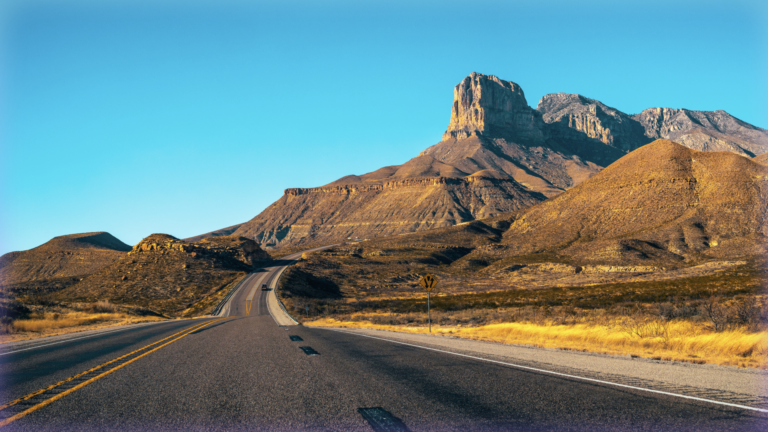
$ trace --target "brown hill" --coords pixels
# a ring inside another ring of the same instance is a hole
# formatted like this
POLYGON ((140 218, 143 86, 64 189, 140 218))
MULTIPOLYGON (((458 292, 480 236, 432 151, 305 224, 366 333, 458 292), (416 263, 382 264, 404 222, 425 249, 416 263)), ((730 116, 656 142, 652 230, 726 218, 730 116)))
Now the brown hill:
POLYGON ((153 234, 134 246, 132 250, 108 266, 86 277, 81 281, 50 296, 48 300, 63 302, 91 302, 105 299, 115 304, 137 306, 151 309, 170 316, 204 313, 216 304, 227 286, 252 270, 255 265, 271 258, 252 240, 240 237, 226 236, 207 238, 198 243, 188 243, 166 234, 153 234))
POLYGON ((241 226, 235 234, 256 239, 265 245, 307 244, 319 241, 331 242, 352 238, 367 238, 411 232, 425 229, 448 226, 467 221, 502 214, 532 205, 543 200, 544 196, 527 190, 510 177, 498 172, 488 170, 463 178, 433 177, 407 179, 376 184, 358 184, 307 189, 288 189, 284 196, 251 221, 241 226))
POLYGON ((106 232, 96 232, 55 237, 47 243, 27 251, 11 252, 0 257, 0 292, 38 292, 43 293, 60 289, 73 283, 84 276, 95 272, 109 265, 131 250, 132 248, 106 232))
POLYGON ((592 99, 560 93, 544 96, 535 110, 528 106, 523 90, 516 83, 473 72, 455 87, 450 121, 442 141, 402 165, 385 167, 368 174, 346 176, 321 188, 286 190, 285 196, 250 221, 240 226, 234 233, 256 239, 263 245, 278 246, 331 241, 347 237, 368 237, 416 231, 464 222, 522 208, 537 202, 544 196, 553 197, 583 182, 626 154, 660 137, 676 137, 690 147, 705 150, 727 150, 751 156, 760 149, 768 150, 768 131, 746 124, 722 111, 711 112, 663 109, 652 109, 630 116, 592 99), (479 183, 470 180, 484 176, 495 180, 479 183))
POLYGON ((579 186, 528 210, 513 220, 505 234, 503 243, 509 246, 508 254, 517 255, 554 251, 585 261, 623 264, 649 260, 668 261, 723 256, 755 255, 761 249, 768 231, 766 220, 768 209, 768 168, 736 154, 724 152, 700 152, 666 140, 658 140, 629 154, 579 186))
POLYGON ((763 153, 763 154, 756 156, 752 159, 756 162, 764 165, 768 165, 768 153, 763 153))

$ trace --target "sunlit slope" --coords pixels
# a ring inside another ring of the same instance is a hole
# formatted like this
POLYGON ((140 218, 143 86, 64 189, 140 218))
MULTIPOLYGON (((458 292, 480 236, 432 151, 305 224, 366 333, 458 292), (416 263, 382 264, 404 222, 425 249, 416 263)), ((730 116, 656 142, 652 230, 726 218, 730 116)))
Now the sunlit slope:
POLYGON ((306 189, 288 189, 284 196, 252 220, 242 225, 234 234, 256 239, 262 244, 328 242, 343 240, 349 237, 370 238, 449 226, 476 219, 494 216, 524 208, 542 201, 545 196, 527 190, 509 176, 504 177, 500 174, 488 171, 460 179, 442 177, 436 178, 419 178, 388 182, 380 185, 352 185, 306 189))
POLYGON ((626 262, 650 258, 681 259, 702 254, 710 256, 750 254, 758 251, 766 234, 766 220, 768 188, 768 167, 736 154, 724 152, 700 152, 666 140, 658 140, 630 153, 579 186, 526 211, 513 221, 503 240, 513 254, 533 253, 548 250, 560 250, 570 255, 588 259, 626 262))
POLYGON ((89 233, 75 234, 56 237, 42 245, 26 251, 13 252, 0 256, 0 285, 6 288, 20 284, 24 284, 29 290, 37 286, 48 289, 48 285, 57 286, 62 279, 75 279, 94 272, 107 266, 125 254, 132 248, 105 231, 89 233), (59 282, 50 282, 55 279, 59 282))

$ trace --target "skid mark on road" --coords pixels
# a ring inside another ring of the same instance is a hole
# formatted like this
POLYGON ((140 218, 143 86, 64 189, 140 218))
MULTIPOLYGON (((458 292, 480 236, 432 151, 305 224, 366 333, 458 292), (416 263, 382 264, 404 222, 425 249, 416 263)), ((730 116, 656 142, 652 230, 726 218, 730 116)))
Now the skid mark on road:
POLYGON ((204 327, 222 320, 222 318, 194 325, 190 328, 181 331, 148 345, 104 363, 49 386, 7 403, 0 405, 0 428, 5 426, 78 390, 145 356, 166 346, 204 327), (162 343, 164 343, 148 351, 145 350, 162 343), (112 366, 104 372, 100 371, 108 366, 112 366))
POLYGON ((410 432, 410 431, 401 420, 392 415, 391 413, 380 407, 374 407, 372 408, 358 408, 358 411, 369 424, 375 432, 410 432))

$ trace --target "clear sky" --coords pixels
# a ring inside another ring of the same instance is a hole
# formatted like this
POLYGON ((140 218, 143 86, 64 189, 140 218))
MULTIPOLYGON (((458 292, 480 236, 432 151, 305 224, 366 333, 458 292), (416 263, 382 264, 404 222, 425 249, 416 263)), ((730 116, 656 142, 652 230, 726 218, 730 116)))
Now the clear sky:
POLYGON ((0 253, 32 248, 58 235, 105 230, 131 245, 152 233, 168 233, 182 238, 247 221, 281 196, 285 188, 320 186, 348 174, 362 174, 386 165, 401 164, 439 140, 449 121, 453 87, 474 70, 520 84, 533 108, 544 94, 558 92, 579 93, 631 114, 657 106, 703 110, 722 109, 749 123, 768 129, 768 8, 765 1, 460 1, 207 1, 2 0, 0 10, 0 253))

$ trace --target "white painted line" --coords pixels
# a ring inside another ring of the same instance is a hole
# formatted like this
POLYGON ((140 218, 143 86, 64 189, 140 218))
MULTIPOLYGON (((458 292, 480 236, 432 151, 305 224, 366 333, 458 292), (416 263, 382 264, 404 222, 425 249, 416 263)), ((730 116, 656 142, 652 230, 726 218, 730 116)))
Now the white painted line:
POLYGON ((125 331, 140 328, 147 325, 167 323, 167 322, 144 323, 129 327, 124 327, 107 331, 100 332, 76 338, 70 338, 56 342, 40 345, 35 345, 35 346, 18 350, 0 353, 0 356, 6 355, 19 352, 26 351, 49 346, 68 342, 78 340, 109 334, 120 331, 125 331))
POLYGON ((398 341, 341 330, 329 328, 315 327, 322 330, 328 330, 353 335, 375 339, 408 346, 472 359, 528 370, 559 376, 586 381, 653 393, 693 400, 759 412, 764 413, 768 413, 768 409, 764 409, 708 399, 645 388, 622 384, 596 379, 567 374, 553 371, 499 361, 427 347, 398 341))

